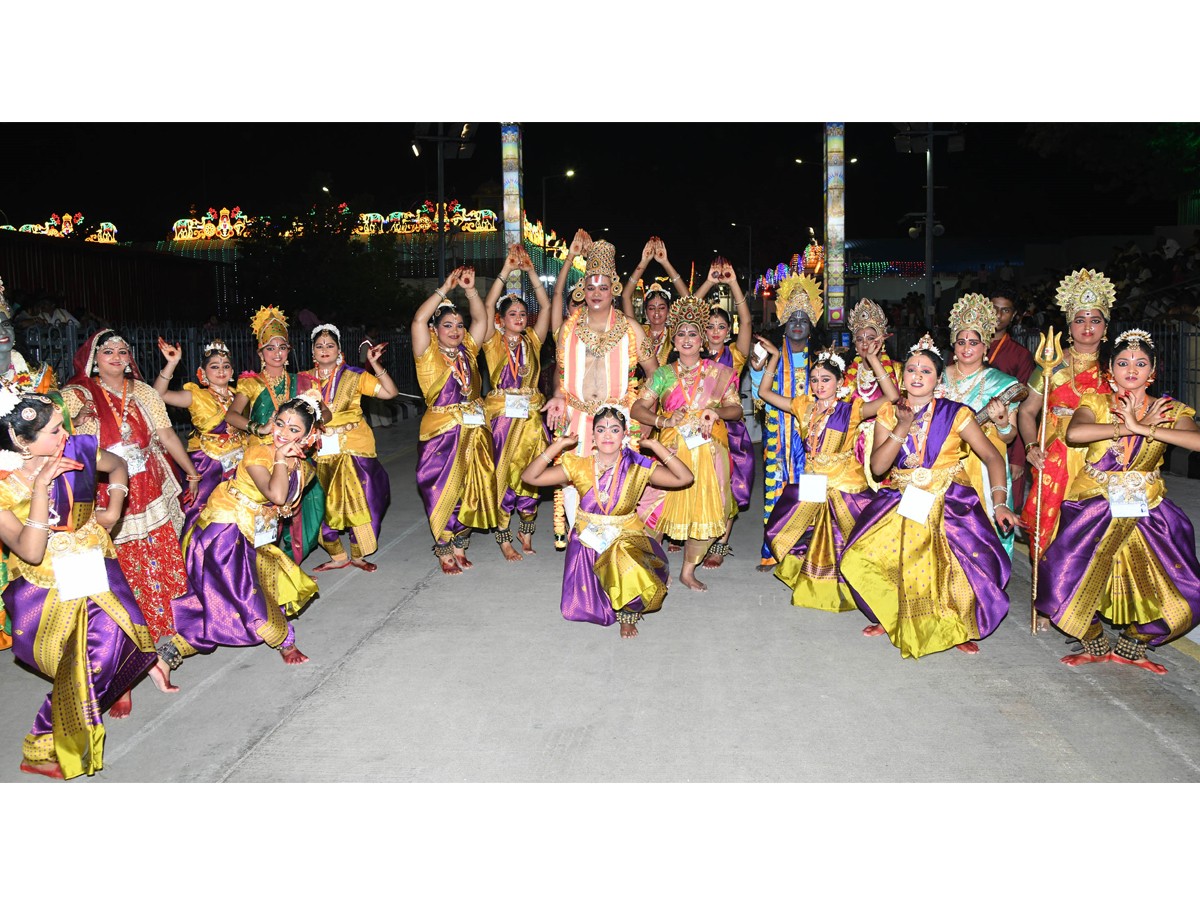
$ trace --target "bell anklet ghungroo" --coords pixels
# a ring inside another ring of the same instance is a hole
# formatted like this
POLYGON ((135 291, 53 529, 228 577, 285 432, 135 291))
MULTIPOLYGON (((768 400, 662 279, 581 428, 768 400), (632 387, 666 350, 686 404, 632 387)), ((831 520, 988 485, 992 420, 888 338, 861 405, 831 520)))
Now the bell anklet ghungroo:
POLYGON ((512 531, 508 528, 496 531, 495 535, 495 539, 498 545, 502 545, 506 543, 511 544, 513 539, 512 531))

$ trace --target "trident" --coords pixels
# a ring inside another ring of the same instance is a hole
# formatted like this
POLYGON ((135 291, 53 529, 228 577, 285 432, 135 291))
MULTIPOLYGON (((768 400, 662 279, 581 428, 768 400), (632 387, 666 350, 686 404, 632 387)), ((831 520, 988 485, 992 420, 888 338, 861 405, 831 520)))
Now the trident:
POLYGON ((1042 413, 1039 428, 1039 445, 1042 457, 1042 468, 1037 481, 1036 510, 1033 533, 1031 618, 1031 634, 1036 635, 1037 611, 1035 606, 1038 586, 1040 554, 1040 532, 1043 492, 1043 477, 1045 469, 1046 429, 1051 372, 1063 361, 1063 351, 1061 345, 1061 333, 1056 334, 1052 325, 1045 334, 1041 335, 1035 356, 1036 361, 1042 370, 1042 413))

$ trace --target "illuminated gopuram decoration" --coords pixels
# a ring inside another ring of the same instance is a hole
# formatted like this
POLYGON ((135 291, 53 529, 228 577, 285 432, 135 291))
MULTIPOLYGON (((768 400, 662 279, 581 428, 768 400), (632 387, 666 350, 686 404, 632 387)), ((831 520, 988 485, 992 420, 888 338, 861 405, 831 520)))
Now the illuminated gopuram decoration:
POLYGON ((844 203, 845 185, 844 123, 826 123, 825 134, 825 297, 826 321, 831 327, 840 328, 844 322, 845 286, 845 207, 844 203))
POLYGON ((82 236, 85 241, 100 243, 116 243, 117 228, 112 222, 101 222, 89 231, 84 230, 83 225, 85 218, 81 212, 76 213, 52 214, 44 223, 23 225, 18 228, 8 225, 0 226, 0 230, 18 231, 24 233, 60 238, 78 238, 82 236))
MULTIPOLYGON (((516 123, 501 123, 501 146, 502 178, 505 248, 517 245, 524 246, 524 225, 522 137, 520 125, 516 123)), ((505 289, 510 292, 522 293, 523 274, 517 270, 510 275, 505 289)), ((536 316, 537 302, 534 297, 526 297, 527 308, 536 316)))

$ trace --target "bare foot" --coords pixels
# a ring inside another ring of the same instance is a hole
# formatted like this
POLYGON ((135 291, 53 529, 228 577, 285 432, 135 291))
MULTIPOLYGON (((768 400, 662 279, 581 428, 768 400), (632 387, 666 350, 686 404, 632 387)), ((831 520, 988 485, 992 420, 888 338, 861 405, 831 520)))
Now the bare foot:
POLYGON ((977 643, 973 641, 967 641, 955 646, 957 647, 955 648, 967 654, 978 654, 980 651, 977 643))
POLYGON ((458 564, 461 570, 465 570, 474 566, 467 558, 464 551, 456 551, 455 556, 458 564))
POLYGON ((694 574, 686 574, 688 575, 681 574, 680 578, 681 583, 693 590, 702 592, 707 590, 707 585, 697 579, 694 574))
POLYGON ((132 708, 131 691, 125 691, 110 708, 108 712, 109 717, 115 719, 127 718, 131 713, 132 708))
POLYGON ((1110 660, 1112 657, 1112 653, 1099 656, 1088 654, 1084 652, 1074 653, 1061 658, 1060 662, 1066 665, 1073 667, 1092 663, 1096 663, 1110 660))
POLYGON ((1155 663, 1146 658, 1135 660, 1130 660, 1120 656, 1113 652, 1107 658, 1112 661, 1125 665, 1139 667, 1156 674, 1166 674, 1168 671, 1165 666, 1155 663))
POLYGON ((444 575, 456 575, 461 574, 461 570, 458 565, 457 558, 453 555, 439 557, 439 561, 444 575))
POLYGON ((633 638, 638 636, 638 630, 635 624, 620 623, 620 635, 622 639, 633 638))
POLYGON ((507 561, 521 561, 524 557, 512 547, 512 543, 506 542, 500 545, 501 552, 507 561))
POLYGON ((297 665, 308 661, 309 658, 300 651, 294 643, 291 647, 285 649, 280 647, 280 652, 285 663, 289 665, 297 665))
POLYGON ((519 533, 519 539, 524 553, 529 554, 535 554, 536 552, 532 546, 532 535, 525 533, 519 533))
POLYGON ((681 546, 677 544, 672 542, 668 542, 667 548, 668 552, 672 552, 672 553, 681 551, 681 546))
POLYGON ((332 559, 313 568, 315 572, 326 572, 341 569, 347 567, 351 562, 348 557, 332 559))
POLYGON ((862 632, 863 636, 871 637, 886 634, 886 629, 880 624, 873 624, 864 628, 862 632))
POLYGON ((64 776, 61 768, 57 762, 40 764, 34 764, 23 761, 20 765, 20 771, 30 774, 39 775, 49 778, 63 780, 64 776))
POLYGON ((364 559, 359 559, 351 558, 350 563, 353 566, 369 573, 377 570, 378 566, 364 559))
POLYGON ((716 569, 720 567, 724 561, 724 557, 718 554, 706 556, 701 565, 707 569, 716 569))
POLYGON ((172 685, 170 679, 170 667, 160 658, 149 671, 149 675, 152 681, 159 690, 165 693, 175 693, 179 691, 179 687, 172 685))

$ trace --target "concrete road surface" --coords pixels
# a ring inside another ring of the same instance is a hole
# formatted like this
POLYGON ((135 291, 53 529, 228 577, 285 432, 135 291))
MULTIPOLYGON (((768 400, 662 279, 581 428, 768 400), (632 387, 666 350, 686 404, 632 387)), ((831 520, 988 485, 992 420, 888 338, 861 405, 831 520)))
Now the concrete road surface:
MULTIPOLYGON (((353 569, 320 575, 321 595, 297 621, 298 644, 312 661, 293 668, 267 647, 222 650, 189 660, 173 675, 182 692, 166 697, 145 681, 135 690, 133 717, 108 723, 104 771, 74 782, 725 782, 1200 782, 1200 666, 1196 645, 1182 640, 1152 656, 1171 670, 1164 676, 1110 664, 1071 669, 1057 662, 1070 648, 1058 633, 1029 635, 1029 561, 1019 551, 1009 589, 1013 611, 975 657, 952 651, 908 661, 884 638, 863 638, 863 616, 792 608, 788 591, 771 575, 756 572, 761 516, 744 512, 733 533, 734 556, 718 571, 705 574, 707 594, 676 587, 634 640, 620 640, 617 629, 563 621, 558 610, 563 555, 552 550, 550 505, 543 504, 532 558, 507 564, 489 535, 475 535, 469 554, 475 567, 458 577, 441 576, 414 484, 416 421, 377 431, 381 456, 391 476, 393 500, 372 575, 353 569)), ((34 781, 18 772, 21 740, 50 684, 2 654, 0 664, 0 781, 34 781)), ((1186 509, 1200 508, 1200 485, 1170 476, 1167 491, 1186 509)), ((325 557, 319 549, 305 564, 309 571, 325 557)), ((681 556, 670 554, 676 578, 681 556)))

